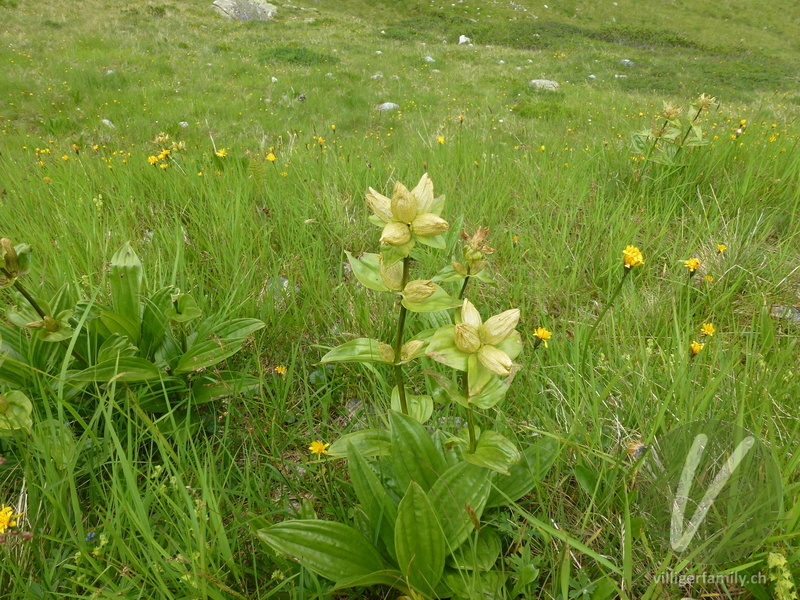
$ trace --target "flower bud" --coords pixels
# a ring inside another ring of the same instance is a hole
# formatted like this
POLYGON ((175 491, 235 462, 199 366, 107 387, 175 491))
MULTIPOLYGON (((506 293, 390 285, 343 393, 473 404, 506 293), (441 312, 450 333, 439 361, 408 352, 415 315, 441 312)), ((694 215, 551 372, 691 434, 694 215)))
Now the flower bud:
POLYGON ((412 227, 415 235, 426 237, 439 235, 445 233, 449 228, 449 224, 445 220, 438 216, 431 213, 427 213, 418 216, 413 220, 412 227))
POLYGON ((5 396, 0 395, 0 415, 4 415, 8 412, 9 404, 5 397, 5 396))
POLYGON ((376 216, 385 222, 389 222, 392 220, 391 207, 391 200, 371 188, 370 191, 366 195, 366 202, 376 216))
POLYGON ((429 280, 415 280, 408 283, 403 290, 403 297, 407 300, 415 303, 422 302, 426 300, 436 292, 436 286, 429 280))
POLYGON ((463 264, 453 261, 451 265, 457 273, 463 277, 470 275, 468 269, 463 264))
POLYGON ((473 263, 479 261, 483 258, 483 253, 473 248, 468 245, 464 245, 464 256, 468 262, 473 263))
POLYGON ((411 340, 403 345, 401 349, 401 361, 406 362, 411 360, 416 357, 419 352, 421 351, 425 344, 422 340, 411 340))
POLYGON ((395 353, 393 348, 388 344, 381 342, 379 348, 381 359, 385 362, 390 363, 394 363, 395 357, 395 353))
POLYGON ((58 321, 46 315, 43 319, 44 328, 48 331, 52 333, 58 331, 60 327, 58 321))
POLYGON ((454 330, 454 341, 457 348, 466 353, 471 354, 479 351, 481 347, 481 341, 477 331, 473 326, 466 323, 456 324, 454 330))
POLYGON ((380 242, 384 244, 395 246, 403 246, 411 240, 411 232, 407 224, 396 222, 390 222, 384 227, 380 242))
POLYGON ((391 200, 391 209, 394 219, 403 223, 409 224, 413 222, 417 215, 417 200, 402 183, 398 182, 394 186, 393 196, 391 200))
POLYGON ((480 331, 481 338, 485 344, 496 345, 500 343, 511 335, 518 323, 520 318, 520 309, 512 309, 490 318, 481 326, 480 331))
POLYGON ((403 267, 403 262, 397 262, 387 268, 384 264, 383 258, 381 255, 380 262, 380 273, 383 284, 392 291, 399 291, 402 289, 403 267))
POLYGON ((489 371, 497 375, 504 376, 509 375, 513 364, 511 359, 506 353, 492 345, 483 345, 478 352, 478 359, 489 371))
POLYGON ((5 269, 10 275, 15 276, 18 270, 18 256, 11 240, 7 238, 2 238, 0 241, 0 256, 3 260, 5 269))
POLYGON ((483 259, 478 261, 477 261, 470 265, 469 271, 470 275, 476 275, 482 271, 487 265, 487 260, 483 259))

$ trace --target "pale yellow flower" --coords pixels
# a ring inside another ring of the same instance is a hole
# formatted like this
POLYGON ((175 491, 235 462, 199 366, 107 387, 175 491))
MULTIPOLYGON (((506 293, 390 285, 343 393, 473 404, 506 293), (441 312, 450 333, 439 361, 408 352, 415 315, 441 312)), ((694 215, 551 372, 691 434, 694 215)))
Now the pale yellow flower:
POLYGON ((217 157, 221 158, 225 158, 228 154, 227 150, 224 148, 223 148, 215 152, 217 157))
POLYGON ((690 346, 690 348, 692 355, 696 355, 700 353, 703 349, 705 345, 706 344, 700 343, 696 342, 698 341, 693 341, 690 346))
POLYGON ((713 336, 716 330, 715 329, 713 323, 702 323, 700 330, 701 334, 705 336, 713 336))

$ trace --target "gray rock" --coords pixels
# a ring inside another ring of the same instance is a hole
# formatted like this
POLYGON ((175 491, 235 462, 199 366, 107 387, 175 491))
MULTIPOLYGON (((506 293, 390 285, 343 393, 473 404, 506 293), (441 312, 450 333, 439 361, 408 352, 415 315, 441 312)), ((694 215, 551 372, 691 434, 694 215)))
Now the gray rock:
POLYGON ((112 129, 116 129, 116 127, 110 120, 106 119, 102 119, 101 122, 106 126, 112 129))
POLYGON ((431 63, 435 62, 435 59, 430 56, 425 56, 427 57, 424 57, 425 62, 431 63))
POLYGON ((595 80, 596 78, 597 77, 593 74, 592 74, 588 76, 588 80, 589 79, 595 80))
POLYGON ((380 72, 378 72, 376 73, 370 77, 373 80, 383 79, 383 74, 380 72))
POLYGON ((781 306, 773 306, 770 312, 771 318, 781 319, 800 326, 800 310, 796 308, 781 306))
POLYGON ((619 64, 626 67, 632 67, 634 66, 634 62, 628 59, 623 59, 619 61, 619 64))
POLYGON ((537 89, 541 89, 553 91, 557 90, 561 87, 559 83, 551 80, 541 79, 535 79, 530 81, 529 85, 537 89))
POLYGON ((472 40, 468 37, 464 35, 460 35, 459 38, 458 43, 459 45, 464 44, 469 44, 472 40))
POLYGON ((376 108, 379 111, 391 111, 399 109, 400 107, 398 104, 390 102, 386 102, 378 105, 376 108))
POLYGON ((215 11, 222 16, 239 21, 248 21, 252 20, 265 21, 269 21, 273 19, 277 13, 277 7, 263 0, 215 0, 212 5, 215 11))
POLYGON ((187 128, 189 127, 189 123, 186 121, 182 121, 178 123, 179 126, 183 128, 187 128))

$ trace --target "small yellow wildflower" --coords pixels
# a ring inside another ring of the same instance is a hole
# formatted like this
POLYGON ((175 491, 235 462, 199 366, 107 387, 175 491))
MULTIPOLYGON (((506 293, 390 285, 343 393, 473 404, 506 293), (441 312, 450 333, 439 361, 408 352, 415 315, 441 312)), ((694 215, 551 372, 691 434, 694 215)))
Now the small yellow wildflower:
POLYGON ((700 260, 696 258, 691 258, 683 262, 685 267, 689 270, 690 275, 694 274, 700 267, 700 260))
POLYGON ((267 154, 266 159, 268 161, 274 163, 277 159, 276 155, 273 153, 271 152, 267 154))
POLYGON ((438 136, 437 139, 437 143, 442 144, 446 143, 445 142, 445 137, 443 136, 438 136))
POLYGON ((217 157, 221 158, 225 158, 228 154, 227 150, 224 148, 223 148, 215 152, 217 157))
POLYGON ((336 125, 334 124, 331 125, 331 130, 335 132, 336 130, 336 125))
POLYGON ((288 172, 284 171, 282 173, 281 171, 281 176, 286 177, 288 177, 288 172))
POLYGON ((552 332, 543 327, 539 327, 534 331, 534 335, 537 339, 535 343, 535 347, 539 347, 537 346, 543 342, 546 349, 548 346, 547 342, 552 336, 552 332))
POLYGON ((202 171, 201 171, 197 173, 198 177, 202 177, 203 175, 202 171))
POLYGON ((316 454, 318 459, 320 458, 322 454, 327 454, 328 452, 327 448, 330 446, 330 443, 323 443, 320 439, 312 442, 308 449, 312 454, 316 454))
POLYGON ((61 157, 63 161, 69 161, 69 159, 70 159, 68 155, 64 155, 61 157))
POLYGON ((275 372, 281 375, 285 375, 287 371, 287 367, 283 366, 284 365, 280 365, 275 367, 275 372))
POLYGON ((714 336, 715 330, 713 323, 702 323, 700 330, 701 334, 705 336, 714 336))
POLYGON ((724 244, 719 244, 718 243, 717 248, 718 253, 722 254, 723 253, 727 250, 727 246, 724 244))
POLYGON ((156 165, 158 162, 158 157, 152 155, 150 156, 149 156, 147 160, 148 160, 149 164, 154 165, 156 165))
POLYGON ((710 275, 706 275, 704 278, 707 283, 711 283, 714 281, 714 277, 710 275))
POLYGON ((513 236, 512 237, 512 243, 515 245, 517 245, 519 241, 519 236, 515 235, 513 236))
POLYGON ((169 164, 167 163, 163 163, 159 165, 162 170, 166 170, 169 166, 169 164))
POLYGON ((17 523, 16 519, 22 515, 22 513, 14 514, 12 507, 3 505, 0 508, 0 534, 4 533, 7 528, 16 527, 17 523))
POLYGON ((697 341, 693 341, 690 346, 690 348, 692 355, 696 355, 700 353, 703 349, 705 345, 706 344, 698 343, 697 341))
POLYGON ((636 246, 628 245, 623 251, 623 257, 624 267, 627 269, 634 267, 640 266, 644 264, 643 256, 641 252, 636 246))

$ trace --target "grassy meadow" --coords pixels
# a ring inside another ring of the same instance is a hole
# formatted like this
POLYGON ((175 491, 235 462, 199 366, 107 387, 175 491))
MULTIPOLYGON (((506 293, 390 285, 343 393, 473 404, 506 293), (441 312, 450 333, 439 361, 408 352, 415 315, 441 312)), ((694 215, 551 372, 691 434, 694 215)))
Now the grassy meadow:
MULTIPOLYGON (((478 415, 479 426, 498 426, 522 449, 544 438, 558 441, 558 458, 534 491, 491 518, 505 537, 499 564, 509 584, 490 593, 472 586, 473 598, 796 598, 791 578, 800 586, 800 345, 800 37, 800 6, 790 0, 689 2, 553 0, 552 5, 505 1, 420 2, 307 0, 279 7, 274 22, 231 22, 216 15, 205 0, 92 0, 56 3, 39 0, 0 0, 0 236, 32 247, 31 272, 20 280, 34 297, 109 304, 109 261, 127 241, 142 260, 146 294, 171 285, 192 296, 204 315, 264 321, 226 365, 258 379, 245 393, 226 393, 198 406, 187 420, 145 409, 123 379, 69 393, 62 382, 69 358, 45 358, 27 373, 25 392, 33 403, 33 433, 0 430, 0 503, 23 515, 0 538, 0 598, 306 599, 399 597, 385 586, 332 592, 332 583, 263 545, 254 530, 298 516, 351 522, 356 502, 345 461, 318 459, 308 447, 366 427, 384 427, 394 376, 384 364, 319 364, 327 350, 357 337, 393 340, 398 301, 360 286, 344 253, 378 252, 380 233, 363 198, 370 187, 388 196, 396 180, 411 188, 426 171, 445 200, 446 251, 419 246, 413 253, 415 277, 429 278, 461 252, 460 232, 488 226, 494 285, 470 283, 469 296, 484 317, 520 308, 521 368, 503 403, 478 415), (654 545, 632 496, 639 481, 627 444, 649 444, 679 424, 714 418, 742 425, 768 446, 781 471, 784 514, 760 548, 714 572, 767 576, 755 584, 661 582, 661 574, 709 571, 654 545), (684 110, 702 93, 715 98, 694 120, 701 143, 676 149, 692 132, 636 147, 635 134, 664 125, 664 102, 684 110), (622 284, 622 250, 637 245, 645 259, 622 284), (558 91, 533 89, 531 79, 555 79, 558 91), (540 327, 553 334, 534 350, 540 327), (700 261, 692 275, 684 262, 693 257, 700 261), (714 335, 701 335, 702 324, 713 323, 714 335)), ((437 403, 429 426, 454 435, 467 417, 460 404, 437 403)), ((1 373, 11 366, 12 319, 1 317, 0 396, 18 388, 1 373)), ((434 363, 419 360, 408 368, 413 393, 427 393, 424 373, 434 363)), ((435 315, 410 314, 409 336, 433 326, 435 315)), ((10 288, 0 290, 3 309, 25 302, 10 288)))

